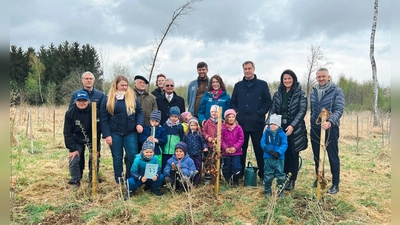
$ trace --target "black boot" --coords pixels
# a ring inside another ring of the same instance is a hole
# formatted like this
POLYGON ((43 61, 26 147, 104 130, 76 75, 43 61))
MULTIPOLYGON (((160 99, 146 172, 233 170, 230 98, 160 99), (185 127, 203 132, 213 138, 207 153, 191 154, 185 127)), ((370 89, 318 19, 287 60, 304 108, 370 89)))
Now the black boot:
POLYGON ((289 191, 294 189, 295 185, 295 180, 289 180, 289 181, 286 186, 285 189, 285 190, 289 190, 289 191))
POLYGON ((339 187, 337 183, 336 185, 334 184, 328 189, 327 193, 331 194, 335 194, 339 191, 339 187))
POLYGON ((233 187, 238 187, 239 185, 239 176, 241 175, 238 174, 236 175, 234 175, 233 178, 233 187))

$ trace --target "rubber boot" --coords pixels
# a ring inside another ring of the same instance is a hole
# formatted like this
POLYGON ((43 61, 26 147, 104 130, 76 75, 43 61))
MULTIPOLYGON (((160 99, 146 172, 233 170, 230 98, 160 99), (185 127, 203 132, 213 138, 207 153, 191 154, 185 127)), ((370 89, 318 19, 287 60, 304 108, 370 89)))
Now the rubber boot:
POLYGON ((241 175, 237 174, 233 176, 233 187, 238 187, 239 185, 239 180, 240 176, 241 175))

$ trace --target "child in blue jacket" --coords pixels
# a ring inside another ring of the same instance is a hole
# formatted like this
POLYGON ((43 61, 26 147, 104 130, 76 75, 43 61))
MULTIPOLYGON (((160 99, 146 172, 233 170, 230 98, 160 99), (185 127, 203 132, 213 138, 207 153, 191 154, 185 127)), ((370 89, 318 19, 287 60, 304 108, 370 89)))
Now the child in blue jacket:
POLYGON ((163 194, 160 190, 164 180, 164 176, 161 172, 161 167, 159 163, 158 157, 154 153, 154 148, 155 144, 151 141, 145 141, 142 146, 142 150, 136 157, 130 171, 131 176, 128 180, 128 188, 129 192, 128 193, 129 197, 131 197, 133 192, 139 187, 143 184, 148 184, 151 188, 152 193, 158 196, 162 196, 163 194), (151 178, 145 177, 146 167, 149 164, 154 164, 158 165, 157 172, 155 176, 151 178))
MULTIPOLYGON (((284 153, 286 152, 288 145, 286 133, 282 130, 281 125, 281 115, 272 114, 270 118, 268 127, 264 132, 260 143, 262 148, 264 152, 264 187, 265 197, 268 198, 271 194, 271 188, 272 182, 275 177, 277 178, 277 184, 279 188, 284 185, 286 179, 286 175, 284 172, 284 153)), ((284 193, 285 192, 281 191, 279 197, 284 197, 284 193)))

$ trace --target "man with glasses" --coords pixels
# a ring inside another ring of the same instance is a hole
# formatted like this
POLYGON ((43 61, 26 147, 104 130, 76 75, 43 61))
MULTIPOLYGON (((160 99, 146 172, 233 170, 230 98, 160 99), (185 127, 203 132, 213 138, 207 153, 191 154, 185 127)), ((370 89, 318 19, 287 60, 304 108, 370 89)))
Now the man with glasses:
POLYGON ((82 74, 81 79, 82 85, 83 83, 83 88, 76 91, 72 94, 68 108, 70 108, 74 105, 74 101, 77 93, 80 91, 84 91, 88 93, 90 101, 92 102, 96 102, 96 105, 97 109, 100 109, 100 104, 105 95, 104 93, 94 88, 94 86, 95 78, 92 72, 88 71, 87 71, 82 74))
MULTIPOLYGON (((69 159, 69 170, 71 178, 68 183, 75 188, 79 188, 83 174, 83 172, 85 165, 85 148, 92 148, 92 111, 88 94, 84 91, 78 91, 75 95, 73 106, 66 112, 64 122, 64 132, 63 130, 65 146, 69 151, 68 157, 69 159)), ((90 153, 89 158, 89 185, 91 184, 92 176, 92 156, 90 153)), ((97 147, 100 143, 100 123, 97 126, 97 147)), ((100 152, 100 147, 97 150, 98 156, 100 152)), ((96 116, 100 116, 98 112, 96 116)), ((97 173, 99 171, 97 167, 97 173)))
POLYGON ((158 108, 161 112, 161 117, 160 124, 163 125, 165 121, 169 118, 169 109, 174 106, 177 106, 180 110, 180 112, 185 112, 185 106, 184 99, 176 94, 174 91, 174 82, 171 78, 167 78, 164 82, 163 86, 165 91, 164 95, 157 97, 156 100, 158 108))

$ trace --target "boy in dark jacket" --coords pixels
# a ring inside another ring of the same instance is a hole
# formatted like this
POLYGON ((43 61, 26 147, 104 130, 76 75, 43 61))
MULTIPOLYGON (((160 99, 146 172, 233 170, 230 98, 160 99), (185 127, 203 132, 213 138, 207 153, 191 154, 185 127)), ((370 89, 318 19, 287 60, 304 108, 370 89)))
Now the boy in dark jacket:
MULTIPOLYGON (((279 188, 284 184, 286 179, 286 175, 284 172, 284 154, 286 151, 288 146, 286 133, 282 130, 281 125, 281 115, 272 114, 269 121, 269 125, 264 132, 260 143, 262 148, 264 152, 264 187, 265 197, 268 198, 271 194, 271 190, 272 182, 275 177, 277 178, 277 184, 279 188)), ((279 194, 279 197, 284 197, 284 193, 282 190, 279 194)))
MULTIPOLYGON (((91 154, 92 142, 92 112, 88 94, 84 91, 80 91, 75 94, 74 104, 66 113, 64 123, 64 142, 69 151, 69 170, 71 177, 69 184, 79 187, 85 165, 85 148, 87 147, 91 154)), ((98 142, 97 144, 98 164, 99 166, 100 148, 100 127, 98 123, 97 138, 98 142)), ((92 181, 92 156, 90 153, 89 160, 89 181, 92 181)), ((98 117, 96 122, 99 122, 98 117)), ((97 116, 99 115, 97 109, 97 116)))

